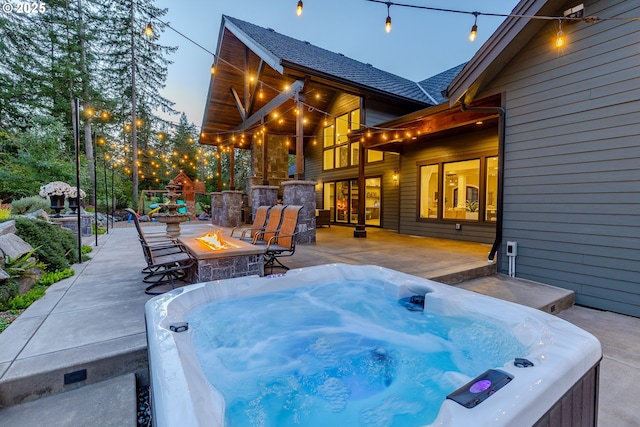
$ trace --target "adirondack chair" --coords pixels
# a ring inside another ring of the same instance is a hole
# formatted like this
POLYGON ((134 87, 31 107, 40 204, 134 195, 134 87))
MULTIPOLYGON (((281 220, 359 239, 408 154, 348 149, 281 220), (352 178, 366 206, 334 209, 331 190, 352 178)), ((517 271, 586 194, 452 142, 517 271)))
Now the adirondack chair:
POLYGON ((275 265, 288 271, 290 269, 282 263, 279 258, 286 257, 294 255, 295 251, 299 213, 303 206, 296 206, 293 205, 285 207, 282 222, 276 234, 268 239, 264 257, 265 261, 265 271, 268 266, 271 274, 275 265))
POLYGON ((253 224, 249 227, 234 227, 231 231, 230 237, 234 237, 234 232, 236 236, 242 240, 253 240, 254 236, 259 232, 264 230, 266 225, 267 221, 268 214, 270 210, 270 206, 260 206, 256 209, 256 213, 253 224))
POLYGON ((270 208, 267 222, 263 230, 256 232, 253 237, 252 243, 254 244, 265 243, 278 232, 282 218, 282 214, 285 208, 285 205, 278 204, 270 208))

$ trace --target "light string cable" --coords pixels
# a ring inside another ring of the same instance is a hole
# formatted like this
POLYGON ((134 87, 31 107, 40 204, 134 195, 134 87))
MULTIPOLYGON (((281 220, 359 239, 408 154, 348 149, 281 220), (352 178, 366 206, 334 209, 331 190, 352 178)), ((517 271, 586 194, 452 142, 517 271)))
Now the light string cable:
POLYGON ((369 2, 383 4, 387 6, 394 6, 443 12, 479 16, 507 17, 537 20, 554 20, 581 21, 590 22, 613 20, 636 21, 640 21, 640 17, 601 17, 595 16, 573 17, 568 16, 564 17, 556 16, 528 15, 496 13, 486 12, 470 11, 455 9, 442 8, 404 3, 399 3, 383 0, 363 0, 369 2))

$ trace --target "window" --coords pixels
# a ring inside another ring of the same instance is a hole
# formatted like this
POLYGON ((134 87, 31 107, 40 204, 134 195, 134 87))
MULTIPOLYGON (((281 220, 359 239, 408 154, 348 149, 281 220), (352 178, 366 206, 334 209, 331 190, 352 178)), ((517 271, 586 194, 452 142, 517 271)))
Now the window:
POLYGON ((424 219, 464 220, 480 222, 496 222, 497 215, 498 156, 479 156, 479 158, 448 162, 434 162, 426 164, 418 165, 418 219, 424 219))
POLYGON ((443 218, 450 219, 466 219, 477 220, 479 204, 478 196, 480 169, 480 161, 476 159, 457 162, 445 163, 443 167, 443 187, 444 205, 443 218))
POLYGON ((325 170, 334 169, 334 149, 333 147, 335 143, 334 138, 334 126, 333 125, 323 128, 323 145, 324 149, 323 160, 323 169, 325 170))
POLYGON ((384 160, 383 152, 381 151, 371 150, 367 150, 367 162, 370 163, 384 160))
POLYGON ((439 193, 438 189, 439 179, 439 165, 435 164, 435 165, 420 166, 420 189, 421 187, 419 206, 419 218, 437 218, 439 207, 439 193))
POLYGON ((327 170, 357 165, 359 160, 358 155, 360 147, 359 142, 350 143, 348 135, 352 130, 360 128, 360 110, 357 109, 336 117, 333 124, 323 128, 323 170, 327 170))
POLYGON ((497 218, 497 192, 498 184, 497 186, 498 176, 498 157, 490 157, 486 159, 486 205, 485 220, 495 222, 497 218))

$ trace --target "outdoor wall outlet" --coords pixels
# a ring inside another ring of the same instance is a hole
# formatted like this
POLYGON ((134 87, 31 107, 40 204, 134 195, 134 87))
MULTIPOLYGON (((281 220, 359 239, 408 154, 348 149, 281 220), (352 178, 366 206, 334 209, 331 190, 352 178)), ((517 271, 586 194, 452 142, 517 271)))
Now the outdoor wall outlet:
POLYGON ((517 256, 517 242, 513 241, 507 241, 506 252, 507 256, 513 256, 513 257, 517 256))
POLYGON ((455 230, 460 230, 462 229, 462 225, 458 223, 456 224, 455 225, 455 230))

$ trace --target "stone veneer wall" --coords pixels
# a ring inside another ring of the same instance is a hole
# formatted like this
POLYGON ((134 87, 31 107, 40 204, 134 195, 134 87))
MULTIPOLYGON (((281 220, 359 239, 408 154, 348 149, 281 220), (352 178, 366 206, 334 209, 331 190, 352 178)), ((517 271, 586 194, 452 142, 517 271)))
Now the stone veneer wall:
POLYGON ((235 227, 241 225, 242 221, 242 192, 229 190, 230 191, 217 192, 211 193, 212 199, 211 217, 212 224, 223 227, 235 227))
POLYGON ((202 260, 198 260, 197 265, 193 267, 195 270, 195 282, 201 282, 240 277, 253 275, 264 276, 264 255, 259 254, 257 255, 240 255, 202 260))
POLYGON ((297 230, 299 233, 297 239, 297 243, 303 244, 316 243, 316 223, 315 218, 316 204, 315 181, 307 181, 291 180, 283 183, 284 192, 283 197, 283 204, 288 205, 299 205, 303 207, 300 211, 297 230))
POLYGON ((279 186, 254 185, 251 188, 249 197, 252 215, 251 219, 255 218, 255 214, 258 207, 263 206, 274 206, 277 202, 279 186))
POLYGON ((225 213, 224 208, 222 192, 211 192, 211 221, 213 225, 222 226, 223 218, 225 213))
MULTIPOLYGON (((268 145, 267 174, 267 178, 284 179, 288 179, 288 162, 289 148, 287 144, 288 138, 276 135, 267 135, 266 139, 268 145)), ((262 179, 263 174, 262 169, 263 164, 262 160, 263 156, 263 152, 261 143, 254 142, 252 152, 252 161, 253 175, 262 179)))

